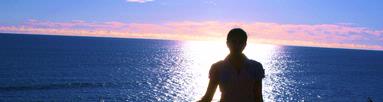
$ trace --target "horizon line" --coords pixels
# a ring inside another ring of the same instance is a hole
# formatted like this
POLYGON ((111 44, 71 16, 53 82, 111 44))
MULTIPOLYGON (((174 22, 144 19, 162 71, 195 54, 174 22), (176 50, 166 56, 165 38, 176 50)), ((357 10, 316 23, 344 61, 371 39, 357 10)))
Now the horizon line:
MULTIPOLYGON (((154 38, 136 37, 122 37, 104 36, 98 36, 80 35, 74 35, 56 34, 47 34, 29 33, 22 33, 4 32, 0 32, 0 35, 23 35, 40 36, 48 36, 65 37, 80 37, 97 38, 101 38, 118 39, 132 39, 149 40, 154 40, 171 41, 199 41, 216 42, 222 42, 218 40, 194 40, 188 39, 190 40, 174 39, 170 39, 154 38)), ((300 47, 320 48, 331 49, 336 49, 353 50, 370 51, 379 51, 379 52, 383 51, 383 49, 372 49, 354 48, 337 47, 319 46, 313 46, 301 45, 283 44, 262 43, 259 42, 249 41, 248 42, 248 43, 253 44, 263 44, 268 45, 283 46, 300 47)))

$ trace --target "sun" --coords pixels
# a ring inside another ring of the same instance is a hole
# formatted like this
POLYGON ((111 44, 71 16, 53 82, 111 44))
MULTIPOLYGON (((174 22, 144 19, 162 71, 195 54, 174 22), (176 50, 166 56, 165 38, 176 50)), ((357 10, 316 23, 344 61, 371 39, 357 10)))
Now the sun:
MULTIPOLYGON (((227 47, 225 42, 221 41, 189 41, 182 44, 183 50, 183 55, 186 59, 190 59, 188 64, 185 70, 191 73, 189 77, 190 85, 184 85, 189 87, 185 88, 185 92, 189 92, 191 99, 195 100, 199 100, 204 94, 207 88, 209 79, 208 76, 209 70, 212 64, 218 61, 222 60, 229 54, 229 50, 227 47)), ((256 60, 264 64, 266 72, 269 72, 269 66, 267 62, 271 61, 272 57, 275 57, 276 52, 281 48, 279 46, 263 44, 248 43, 246 49, 245 47, 244 53, 248 58, 256 60)), ((266 94, 273 89, 273 87, 264 85, 265 87, 263 88, 264 92, 264 97, 272 97, 266 94)), ((221 92, 220 92, 218 87, 214 96, 213 101, 219 101, 221 92)))

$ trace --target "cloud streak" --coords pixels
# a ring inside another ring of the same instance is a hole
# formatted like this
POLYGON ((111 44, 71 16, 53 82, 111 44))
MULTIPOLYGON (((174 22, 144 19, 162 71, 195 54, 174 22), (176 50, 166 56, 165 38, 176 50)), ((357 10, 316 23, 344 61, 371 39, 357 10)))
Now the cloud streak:
POLYGON ((232 28, 236 27, 240 27, 246 30, 249 35, 249 41, 260 43, 276 44, 289 45, 310 46, 328 47, 347 48, 364 49, 383 50, 383 30, 370 29, 365 27, 355 26, 348 24, 285 24, 265 22, 253 22, 249 23, 245 22, 230 22, 208 21, 202 21, 198 22, 194 21, 184 21, 160 23, 127 23, 114 21, 108 22, 89 22, 77 20, 66 22, 56 22, 36 20, 30 20, 17 26, 0 26, 0 32, 21 33, 44 34, 63 35, 86 36, 118 37, 141 38, 169 39, 180 40, 224 40, 228 31, 232 28))
POLYGON ((143 3, 155 1, 153 0, 125 0, 128 2, 139 3, 143 3))

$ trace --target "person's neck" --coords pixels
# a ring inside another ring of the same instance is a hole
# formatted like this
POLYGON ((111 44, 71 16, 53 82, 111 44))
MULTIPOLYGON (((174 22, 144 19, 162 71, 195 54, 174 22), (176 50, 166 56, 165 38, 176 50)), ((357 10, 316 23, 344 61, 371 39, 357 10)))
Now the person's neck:
POLYGON ((234 60, 242 59, 243 58, 243 54, 241 53, 230 53, 229 56, 230 59, 236 59, 234 60))
POLYGON ((239 73, 241 69, 241 67, 243 66, 244 58, 244 57, 241 52, 241 54, 231 54, 233 53, 229 54, 229 62, 233 65, 236 70, 237 73, 239 73))
POLYGON ((243 60, 244 62, 244 57, 242 53, 237 54, 239 53, 232 54, 234 53, 230 53, 229 56, 229 61, 233 64, 237 66, 238 65, 242 64, 243 60))

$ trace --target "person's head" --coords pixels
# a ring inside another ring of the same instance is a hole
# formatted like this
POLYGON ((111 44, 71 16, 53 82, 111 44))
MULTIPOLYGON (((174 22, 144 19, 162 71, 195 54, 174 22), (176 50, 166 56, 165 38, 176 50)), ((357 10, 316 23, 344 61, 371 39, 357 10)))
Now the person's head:
POLYGON ((247 35, 245 31, 240 28, 235 28, 230 30, 227 36, 227 40, 226 43, 228 47, 230 50, 230 54, 242 54, 242 52, 246 46, 247 39, 247 35))

